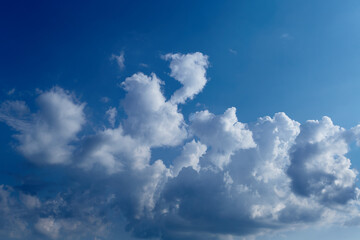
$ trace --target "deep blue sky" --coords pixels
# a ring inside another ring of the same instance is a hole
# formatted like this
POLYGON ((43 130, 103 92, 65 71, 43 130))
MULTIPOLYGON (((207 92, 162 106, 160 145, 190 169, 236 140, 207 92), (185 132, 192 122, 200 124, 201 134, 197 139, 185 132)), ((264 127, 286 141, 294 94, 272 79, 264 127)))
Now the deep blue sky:
MULTIPOLYGON (((341 2, 334 1, 226 1, 220 4, 214 1, 159 1, 155 2, 139 1, 88 1, 84 3, 44 1, 1 1, 1 35, 0 42, 1 66, 0 73, 2 94, 13 88, 23 91, 38 88, 44 89, 57 85, 79 92, 89 104, 95 105, 102 96, 118 96, 119 90, 113 86, 135 71, 155 72, 166 81, 165 63, 158 56, 170 52, 189 52, 200 51, 210 56, 211 66, 208 75, 211 79, 205 92, 198 96, 197 101, 205 104, 215 112, 221 112, 224 107, 237 106, 242 121, 254 121, 257 117, 283 111, 299 121, 318 118, 327 114, 337 123, 347 127, 357 124, 360 117, 354 106, 358 98, 359 83, 358 78, 360 57, 358 45, 360 34, 358 23, 360 2, 354 1, 341 2), (120 73, 114 65, 108 64, 110 55, 124 50, 126 58, 126 71, 120 73), (142 68, 139 63, 149 64, 149 69, 142 68), (230 53, 231 48, 236 54, 230 53)), ((170 89, 173 83, 170 79, 167 84, 170 89)))
MULTIPOLYGON (((169 76, 168 63, 160 57, 167 53, 190 53, 198 51, 208 55, 210 64, 207 74, 209 81, 204 90, 192 102, 180 107, 186 120, 193 111, 206 109, 220 115, 228 107, 236 106, 239 122, 254 122, 259 117, 281 112, 302 123, 309 119, 319 119, 325 115, 331 117, 334 123, 346 128, 354 126, 360 122, 360 112, 357 105, 360 100, 360 2, 355 0, 343 1, 324 0, 318 1, 287 0, 237 1, 124 1, 18 1, 2 0, 0 6, 0 101, 22 99, 32 107, 36 89, 47 90, 56 85, 74 92, 82 102, 86 102, 85 112, 93 124, 83 131, 98 127, 96 122, 104 119, 103 113, 111 106, 117 106, 126 93, 117 85, 127 77, 138 71, 148 74, 154 71, 164 82, 164 95, 169 98, 172 91, 181 85, 169 76), (122 51, 125 57, 125 70, 120 70, 115 62, 110 60, 112 54, 120 54, 122 51), (100 102, 103 97, 111 99, 108 103, 100 102), (13 95, 7 93, 15 88, 13 95)), ((42 170, 25 163, 23 159, 12 147, 17 142, 10 137, 15 133, 7 125, 0 124, 1 183, 16 184, 28 177, 34 181, 34 187, 40 174, 49 182, 59 182, 64 175, 60 169, 42 170), (19 180, 13 173, 18 173, 23 179, 19 180), (45 174, 49 171, 54 174, 45 174)), ((355 167, 360 167, 356 149, 350 156, 355 167)), ((159 156, 174 156, 175 153, 158 152, 159 156)), ((317 234, 301 233, 308 239, 317 234)), ((292 234, 286 239, 299 239, 292 234)), ((120 116, 125 114, 119 109, 120 116)))

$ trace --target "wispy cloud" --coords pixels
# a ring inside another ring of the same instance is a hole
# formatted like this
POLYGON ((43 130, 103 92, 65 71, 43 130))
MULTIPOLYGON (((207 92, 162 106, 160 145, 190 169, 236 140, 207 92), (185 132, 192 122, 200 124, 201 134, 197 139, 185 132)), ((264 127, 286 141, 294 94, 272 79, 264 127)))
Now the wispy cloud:
POLYGON ((6 93, 9 95, 11 95, 15 93, 15 88, 13 88, 6 93))
POLYGON ((285 33, 281 34, 280 38, 282 39, 289 40, 294 38, 288 33, 285 33))
POLYGON ((117 111, 115 107, 110 107, 106 112, 107 117, 108 115, 108 120, 112 127, 114 127, 116 119, 117 111))
POLYGON ((230 48, 229 51, 231 54, 236 55, 237 55, 237 51, 233 49, 230 48))
POLYGON ((116 61, 117 64, 121 71, 122 70, 125 68, 125 61, 124 52, 122 51, 119 55, 113 54, 112 55, 110 58, 110 60, 115 61, 116 61))

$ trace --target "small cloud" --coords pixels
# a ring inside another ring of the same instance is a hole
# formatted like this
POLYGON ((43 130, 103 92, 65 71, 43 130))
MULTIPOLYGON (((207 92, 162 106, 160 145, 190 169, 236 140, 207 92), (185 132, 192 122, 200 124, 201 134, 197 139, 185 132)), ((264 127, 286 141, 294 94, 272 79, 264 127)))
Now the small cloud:
POLYGON ((41 203, 39 199, 35 196, 33 196, 26 194, 21 193, 20 195, 20 199, 25 206, 29 209, 39 208, 41 205, 41 203))
POLYGON ((14 94, 15 90, 15 88, 13 88, 6 93, 9 95, 10 95, 14 94))
POLYGON ((140 63, 139 66, 141 67, 148 68, 149 66, 149 65, 144 63, 140 63))
POLYGON ((58 237, 59 231, 61 227, 61 225, 51 217, 47 218, 40 218, 36 224, 35 225, 35 229, 40 233, 50 238, 54 239, 58 237))
POLYGON ((111 58, 109 59, 112 61, 116 61, 116 62, 118 65, 121 71, 122 70, 125 68, 125 63, 124 65, 125 60, 124 56, 124 52, 123 51, 119 54, 121 55, 112 54, 111 58))
POLYGON ((112 127, 114 127, 116 119, 117 111, 115 107, 110 107, 106 112, 107 117, 108 115, 108 120, 112 127))
POLYGON ((199 52, 188 54, 166 54, 163 58, 170 61, 170 67, 171 71, 170 76, 174 78, 181 83, 183 87, 175 91, 170 100, 174 104, 185 103, 187 99, 192 100, 194 96, 200 93, 206 84, 208 80, 206 77, 206 70, 209 65, 208 56, 203 54, 199 52))
POLYGON ((36 88, 35 91, 35 93, 39 95, 43 93, 43 90, 42 90, 38 88, 36 88))
POLYGON ((282 34, 281 34, 280 38, 283 39, 292 39, 293 37, 288 33, 284 33, 282 34))
POLYGON ((229 51, 231 54, 237 55, 237 51, 233 49, 230 48, 229 51))
POLYGON ((198 108, 207 109, 207 106, 205 104, 201 103, 198 102, 198 104, 197 102, 195 106, 198 108))

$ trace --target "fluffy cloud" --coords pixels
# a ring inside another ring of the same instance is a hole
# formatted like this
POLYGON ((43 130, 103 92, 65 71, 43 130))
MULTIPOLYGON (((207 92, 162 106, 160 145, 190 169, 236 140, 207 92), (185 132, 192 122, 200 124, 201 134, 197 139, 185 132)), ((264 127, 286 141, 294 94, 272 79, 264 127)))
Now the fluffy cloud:
POLYGON ((127 78, 121 85, 126 92, 121 104, 126 115, 125 119, 119 119, 116 108, 110 108, 105 114, 110 124, 100 124, 92 131, 80 131, 85 124, 84 103, 80 103, 72 94, 58 87, 41 93, 37 99, 38 110, 32 113, 24 101, 4 101, 0 109, 0 119, 16 130, 17 150, 32 162, 41 164, 40 169, 53 169, 43 164, 68 163, 58 168, 62 177, 59 185, 47 184, 42 188, 29 191, 21 184, 16 187, 0 185, 0 238, 45 239, 119 239, 139 238, 162 239, 226 239, 230 236, 255 237, 259 234, 319 224, 358 224, 360 216, 359 205, 359 190, 356 186, 357 173, 347 156, 350 144, 360 141, 360 126, 348 130, 333 124, 330 118, 325 117, 319 121, 311 120, 302 124, 290 118, 284 113, 276 113, 273 117, 265 116, 252 123, 239 123, 234 106, 229 108, 222 114, 216 115, 207 110, 196 112, 185 118, 178 105, 190 100, 203 89, 206 83, 207 56, 200 53, 187 54, 169 54, 164 57, 170 61, 171 76, 183 85, 167 99, 162 89, 163 82, 154 74, 148 75, 137 73, 127 78), (155 158, 160 151, 164 159, 155 158))
POLYGON ((192 99, 197 94, 202 91, 207 81, 206 76, 206 70, 208 66, 208 56, 204 55, 199 52, 191 54, 166 54, 165 57, 166 60, 170 60, 170 67, 171 71, 170 76, 173 77, 183 85, 183 87, 177 90, 172 96, 170 100, 173 104, 184 103, 188 99, 192 99))
POLYGON ((31 114, 29 109, 25 103, 19 101, 5 102, 1 105, 0 112, 0 120, 4 121, 19 133, 15 136, 19 142, 18 149, 25 157, 36 163, 47 163, 54 164, 69 162, 73 148, 71 142, 76 140, 76 134, 80 131, 82 126, 85 122, 85 118, 83 112, 84 104, 76 103, 76 99, 70 94, 57 86, 49 91, 41 94, 36 100, 39 110, 35 113, 31 114))
POLYGON ((113 173, 130 169, 142 169, 146 166, 150 159, 150 149, 145 145, 143 145, 129 136, 124 134, 121 125, 117 129, 107 129, 99 132, 91 136, 87 136, 83 138, 81 145, 76 155, 80 167, 84 169, 89 170, 95 167, 101 167, 109 173, 113 173))
POLYGON ((211 148, 209 152, 210 156, 210 159, 217 167, 222 168, 229 163, 233 154, 240 149, 244 149, 251 148, 256 146, 252 138, 252 132, 247 129, 245 124, 238 122, 236 115, 236 110, 234 107, 226 110, 224 114, 216 117, 215 115, 206 110, 205 111, 197 112, 190 117, 191 129, 194 135, 200 138, 202 142, 211 148))
POLYGON ((183 150, 180 156, 174 160, 173 167, 172 169, 173 175, 177 176, 182 169, 186 167, 192 167, 194 170, 199 171, 200 167, 199 163, 200 159, 205 153, 207 149, 206 145, 199 143, 201 142, 195 142, 197 141, 193 140, 192 141, 185 144, 183 148, 183 150))
POLYGON ((344 204, 351 199, 355 198, 357 190, 355 183, 357 172, 351 168, 351 161, 344 156, 348 151, 348 142, 346 136, 346 130, 338 126, 333 125, 331 119, 327 117, 323 117, 321 121, 308 121, 301 126, 301 131, 294 144, 290 154, 292 160, 287 172, 292 181, 292 188, 295 193, 304 196, 313 196, 318 198, 322 201, 327 202, 344 204))
POLYGON ((124 109, 127 115, 124 125, 128 133, 133 136, 140 139, 146 144, 150 146, 174 146, 180 144, 187 136, 186 125, 182 114, 178 112, 178 107, 165 99, 161 91, 161 86, 162 82, 153 73, 151 76, 147 76, 141 73, 139 73, 125 79, 122 85, 127 92, 127 93, 123 102, 124 109))

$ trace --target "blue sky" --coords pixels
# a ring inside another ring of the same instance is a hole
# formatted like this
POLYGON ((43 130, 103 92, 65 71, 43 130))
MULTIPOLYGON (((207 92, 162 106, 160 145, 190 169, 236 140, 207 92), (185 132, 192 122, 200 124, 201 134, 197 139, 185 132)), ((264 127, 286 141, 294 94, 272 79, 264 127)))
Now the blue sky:
POLYGON ((357 239, 360 215, 356 169, 360 169, 358 142, 360 138, 360 113, 357 109, 360 85, 359 23, 360 5, 359 1, 263 1, 89 1, 85 2, 61 1, 1 1, 0 6, 0 154, 0 213, 0 235, 2 239, 78 239, 135 239, 140 238, 167 239, 320 239, 357 239))

